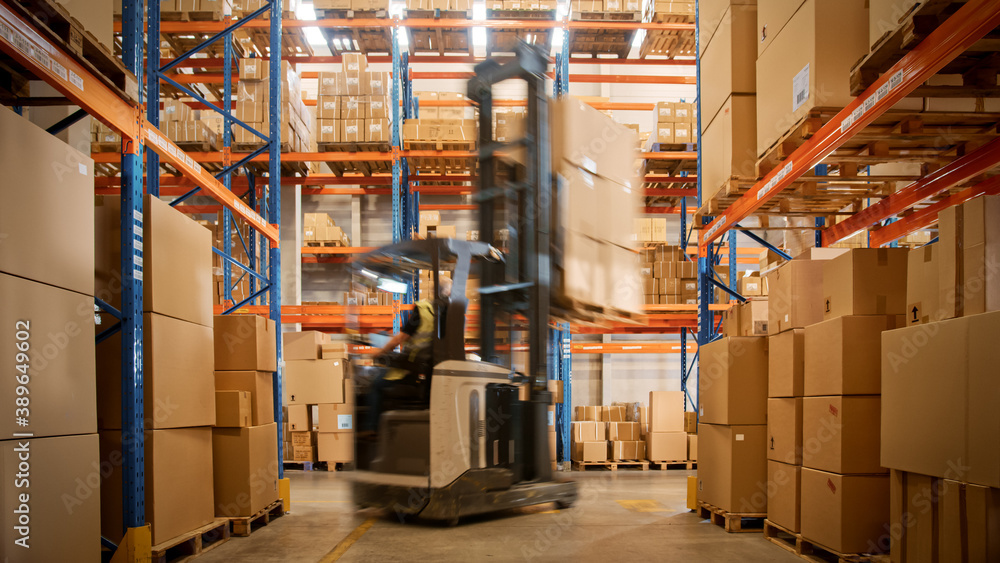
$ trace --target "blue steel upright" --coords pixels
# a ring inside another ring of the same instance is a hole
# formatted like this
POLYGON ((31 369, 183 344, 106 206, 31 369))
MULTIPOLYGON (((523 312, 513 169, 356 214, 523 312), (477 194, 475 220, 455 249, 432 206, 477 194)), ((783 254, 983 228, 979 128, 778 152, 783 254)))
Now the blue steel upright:
MULTIPOLYGON (((266 197, 270 213, 267 219, 272 225, 281 225, 281 106, 282 20, 282 0, 270 0, 270 32, 269 89, 269 173, 266 197)), ((283 364, 282 353, 281 288, 281 268, 280 245, 275 242, 269 249, 268 273, 269 287, 269 316, 275 322, 277 368, 273 376, 273 393, 274 417, 278 428, 282 428, 283 364)), ((278 466, 279 478, 283 478, 283 448, 281 432, 277 436, 278 466)))
MULTIPOLYGON (((121 317, 121 405, 123 464, 123 524, 125 529, 145 526, 144 487, 144 448, 143 297, 143 275, 144 269, 143 244, 143 149, 140 135, 134 141, 123 137, 121 164, 121 272, 123 283, 121 317)), ((143 77, 143 9, 141 0, 123 0, 122 13, 122 59, 125 67, 137 77, 143 77)), ((139 87, 138 104, 143 103, 143 89, 139 87)), ((158 9, 158 0, 152 0, 150 4, 158 9)), ((150 177, 157 175, 156 169, 150 169, 150 177)))
MULTIPOLYGON (((392 161, 392 226, 393 244, 398 243, 404 240, 403 232, 402 171, 400 151, 401 143, 401 109, 399 101, 401 88, 403 67, 401 59, 401 51, 398 40, 399 36, 399 28, 395 26, 392 29, 392 78, 391 103, 393 110, 393 118, 391 126, 392 136, 392 150, 394 157, 392 161)), ((398 313, 393 316, 393 332, 397 333, 401 330, 402 322, 401 315, 398 313)))
MULTIPOLYGON (((159 75, 160 57, 161 53, 159 42, 151 42, 147 47, 146 78, 147 121, 156 128, 160 126, 159 115, 160 84, 159 75)), ((159 197, 159 154, 150 148, 145 151, 146 157, 146 168, 148 172, 146 180, 146 190, 152 197, 159 197)), ((160 0, 147 0, 147 26, 146 37, 160 37, 160 0)))

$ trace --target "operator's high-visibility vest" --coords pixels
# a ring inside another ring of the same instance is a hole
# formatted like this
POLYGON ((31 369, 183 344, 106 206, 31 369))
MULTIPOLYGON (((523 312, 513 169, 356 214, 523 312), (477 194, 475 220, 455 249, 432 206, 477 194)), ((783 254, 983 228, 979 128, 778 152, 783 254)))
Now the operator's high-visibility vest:
MULTIPOLYGON (((420 300, 415 305, 414 312, 419 315, 419 324, 417 330, 406 343, 403 351, 410 361, 415 361, 421 353, 427 351, 432 346, 435 326, 435 313, 433 305, 429 300, 420 300)), ((401 369, 393 369, 385 376, 385 380, 399 380, 406 376, 408 372, 401 369)))

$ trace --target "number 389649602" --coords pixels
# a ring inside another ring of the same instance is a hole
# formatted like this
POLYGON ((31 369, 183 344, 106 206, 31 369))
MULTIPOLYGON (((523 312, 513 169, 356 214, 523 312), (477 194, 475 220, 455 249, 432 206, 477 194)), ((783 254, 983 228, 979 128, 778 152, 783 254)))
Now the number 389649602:
POLYGON ((17 383, 15 390, 15 404, 17 408, 16 417, 28 416, 29 394, 28 385, 30 381, 29 367, 30 359, 28 352, 30 345, 30 321, 16 321, 15 326, 15 346, 16 350, 15 359, 15 379, 17 383))

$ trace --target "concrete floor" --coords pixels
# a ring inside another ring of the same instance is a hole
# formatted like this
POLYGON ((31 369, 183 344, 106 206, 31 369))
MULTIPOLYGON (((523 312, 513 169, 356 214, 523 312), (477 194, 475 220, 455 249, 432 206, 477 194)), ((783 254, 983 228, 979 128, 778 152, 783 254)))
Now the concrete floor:
MULTIPOLYGON (((616 473, 590 471, 558 474, 580 482, 580 500, 569 510, 557 510, 550 504, 489 517, 465 519, 455 528, 399 522, 390 518, 375 518, 369 529, 342 554, 339 561, 552 561, 572 559, 583 561, 636 560, 702 562, 793 562, 802 560, 765 540, 760 533, 726 534, 721 528, 702 520, 685 508, 687 471, 620 471, 616 473)), ((291 481, 292 511, 255 531, 248 538, 234 538, 197 558, 198 563, 271 562, 319 562, 357 528, 374 517, 368 512, 356 513, 350 501, 349 473, 285 471, 291 481)))

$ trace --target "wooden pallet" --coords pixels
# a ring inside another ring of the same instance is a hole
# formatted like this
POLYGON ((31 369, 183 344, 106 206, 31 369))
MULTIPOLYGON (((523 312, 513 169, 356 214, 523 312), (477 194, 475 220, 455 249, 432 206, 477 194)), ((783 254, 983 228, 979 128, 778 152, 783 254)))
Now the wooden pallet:
POLYGON ((184 560, 191 558, 206 552, 224 543, 230 539, 229 521, 221 517, 208 524, 159 544, 152 546, 151 559, 154 563, 165 563, 184 560))
MULTIPOLYGON (((486 56, 489 57, 497 53, 513 53, 517 45, 522 41, 539 46, 547 52, 551 49, 552 39, 552 28, 497 29, 493 28, 487 28, 487 35, 486 56)), ((486 14, 487 20, 555 20, 556 10, 491 10, 487 9, 486 14)))
MULTIPOLYGON (((965 4, 967 0, 923 0, 894 22, 884 22, 887 26, 895 24, 893 28, 885 33, 872 48, 869 54, 855 65, 851 73, 851 85, 852 95, 860 95, 884 73, 922 41, 965 4)), ((950 86, 920 86, 910 95, 916 97, 997 97, 1000 93, 997 78, 1000 62, 996 55, 1000 29, 995 29, 946 65, 936 75, 950 75, 962 77, 962 84, 950 86)))
POLYGON ((888 563, 889 557, 883 554, 846 554, 826 548, 819 544, 803 538, 801 534, 792 531, 765 518, 763 532, 765 539, 807 561, 815 563, 888 563))
MULTIPOLYGON (((368 176, 379 173, 391 173, 392 167, 392 162, 388 160, 367 160, 359 158, 345 161, 332 161, 327 163, 336 176, 341 176, 346 173, 358 173, 368 176)), ((350 153, 363 152, 375 152, 388 153, 391 149, 391 145, 387 142, 370 142, 356 143, 317 143, 317 152, 346 152, 350 153)))
MULTIPOLYGON (((322 29, 332 55, 340 55, 344 53, 357 52, 365 54, 383 53, 392 54, 392 38, 391 29, 387 27, 366 27, 364 28, 326 28, 322 29)), ((340 10, 322 10, 316 10, 318 19, 386 19, 390 16, 386 10, 368 11, 340 10)))
POLYGON ((344 247, 348 246, 342 241, 335 241, 332 240, 328 241, 306 241, 306 247, 344 247))
POLYGON ((662 471, 664 470, 673 469, 692 470, 697 468, 697 461, 684 460, 672 461, 656 461, 650 460, 650 465, 652 469, 658 469, 662 471))
MULTIPOLYGON (((569 55, 588 54, 594 57, 612 55, 618 58, 627 58, 631 50, 633 39, 638 30, 604 29, 569 29, 569 55)), ((642 17, 641 12, 578 12, 571 15, 572 21, 593 21, 626 22, 641 21, 642 17)))
MULTIPOLYGON (((694 30, 648 30, 639 50, 640 59, 650 57, 672 59, 678 56, 694 56, 696 47, 694 30)), ((654 13, 651 17, 651 22, 664 23, 694 23, 693 16, 654 13)))
POLYGON ((604 470, 617 471, 619 467, 628 468, 635 468, 642 471, 647 471, 649 468, 649 462, 644 460, 621 460, 617 461, 591 462, 582 462, 576 461, 572 462, 573 470, 581 471, 585 471, 589 469, 599 468, 604 470))
POLYGON ((714 524, 724 528, 726 532, 731 533, 760 532, 761 528, 755 524, 763 525, 763 521, 766 517, 766 513, 732 513, 699 500, 698 514, 700 518, 709 520, 714 524), (748 524, 752 525, 747 528, 743 527, 748 524))
MULTIPOLYGON (((60 4, 54 0, 23 0, 11 4, 11 10, 27 20, 42 36, 60 47, 77 62, 122 98, 131 101, 138 100, 138 82, 134 74, 128 71, 113 51, 113 47, 104 45, 60 4)), ((17 105, 16 100, 10 104, 17 105)))
POLYGON ((284 514, 283 501, 279 499, 270 505, 259 511, 255 515, 244 517, 234 517, 227 519, 231 526, 232 536, 244 537, 249 536, 252 531, 262 526, 266 526, 271 519, 279 517, 284 514))
MULTIPOLYGON (((672 176, 678 176, 681 172, 685 172, 691 175, 697 175, 697 159, 648 159, 643 162, 642 169, 644 174, 664 174, 672 176)), ((645 152, 693 152, 697 150, 697 144, 681 143, 651 143, 645 150, 645 152)))
MULTIPOLYGON (((419 53, 436 53, 443 56, 447 53, 459 53, 474 56, 474 47, 472 37, 472 28, 465 27, 449 28, 432 28, 406 27, 409 38, 409 51, 411 55, 419 53)), ((414 10, 406 9, 405 14, 406 19, 467 20, 472 20, 472 11, 454 10, 414 10)))

